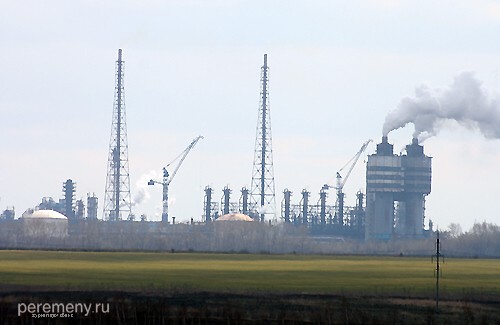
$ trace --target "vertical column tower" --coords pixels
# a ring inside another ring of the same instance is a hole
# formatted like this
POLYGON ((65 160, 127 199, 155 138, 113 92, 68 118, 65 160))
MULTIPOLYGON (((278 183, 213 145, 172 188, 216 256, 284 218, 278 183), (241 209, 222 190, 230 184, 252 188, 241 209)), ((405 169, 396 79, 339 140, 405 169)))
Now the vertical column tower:
POLYGON ((126 118, 124 98, 124 85, 123 81, 124 73, 124 67, 122 59, 122 50, 118 49, 118 59, 116 62, 116 78, 112 124, 112 129, 109 149, 108 164, 108 168, 106 182, 104 208, 104 218, 112 221, 121 220, 124 215, 127 219, 131 214, 131 201, 127 137, 126 118))
POLYGON ((251 199, 252 205, 258 212, 261 222, 264 222, 266 216, 271 217, 273 222, 277 221, 276 217, 275 190, 273 164, 272 146, 271 125, 268 88, 268 75, 267 54, 264 54, 264 64, 261 68, 261 78, 260 101, 255 146, 252 180, 251 191, 251 199))
POLYGON ((284 222, 287 223, 291 222, 290 217, 291 213, 290 204, 292 192, 290 190, 286 189, 285 189, 283 193, 284 194, 284 198, 282 202, 282 217, 284 218, 284 222))
POLYGON ((229 214, 231 209, 230 208, 230 196, 232 191, 231 190, 228 186, 225 186, 223 190, 223 196, 221 204, 223 208, 222 211, 223 215, 229 214))
POLYGON ((365 239, 368 240, 372 239, 387 240, 391 239, 393 235, 395 209, 394 208, 395 195, 402 192, 404 184, 404 174, 401 168, 401 156, 394 155, 394 150, 393 145, 388 142, 387 136, 383 136, 381 143, 377 144, 377 149, 375 154, 368 156, 366 175, 366 218, 365 239))
POLYGON ((67 181, 63 183, 64 205, 64 209, 65 213, 64 214, 68 219, 73 220, 75 217, 74 200, 75 186, 76 184, 70 179, 67 180, 67 181))
POLYGON ((205 190, 204 207, 204 215, 205 223, 209 224, 211 221, 215 221, 216 220, 212 220, 212 193, 213 191, 211 187, 207 186, 206 186, 204 192, 205 190))
POLYGON ((87 219, 90 220, 97 220, 98 203, 98 199, 95 195, 95 193, 91 196, 89 192, 87 195, 87 219))
POLYGON ((241 195, 239 205, 239 211, 244 214, 247 215, 248 215, 248 202, 249 190, 245 187, 244 186, 241 190, 241 195))

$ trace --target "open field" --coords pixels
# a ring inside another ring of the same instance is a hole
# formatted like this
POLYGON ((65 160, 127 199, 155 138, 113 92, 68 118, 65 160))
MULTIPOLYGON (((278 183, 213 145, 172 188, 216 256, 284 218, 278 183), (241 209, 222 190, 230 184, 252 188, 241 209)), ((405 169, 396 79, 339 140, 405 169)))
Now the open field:
MULTIPOLYGON (((341 256, 225 254, 172 253, 86 252, 27 251, 0 251, 0 276, 2 287, 17 288, 80 290, 104 290, 159 291, 167 289, 179 289, 191 291, 226 292, 261 292, 347 294, 430 297, 433 293, 435 284, 434 267, 429 258, 341 256)), ((476 294, 500 297, 500 259, 447 259, 442 267, 441 291, 443 296, 450 295, 476 294)))
POLYGON ((436 314, 434 304, 434 266, 429 258, 345 256, 172 253, 38 251, 0 251, 0 323, 31 323, 36 314, 26 313, 19 315, 19 303, 39 304, 68 302, 105 303, 111 305, 109 314, 74 314, 72 319, 56 318, 55 324, 80 322, 84 324, 107 323, 179 324, 184 323, 209 324, 253 324, 257 323, 276 324, 344 324, 432 324, 436 323, 493 324, 500 322, 500 260, 472 259, 448 259, 443 266, 440 313, 436 314))

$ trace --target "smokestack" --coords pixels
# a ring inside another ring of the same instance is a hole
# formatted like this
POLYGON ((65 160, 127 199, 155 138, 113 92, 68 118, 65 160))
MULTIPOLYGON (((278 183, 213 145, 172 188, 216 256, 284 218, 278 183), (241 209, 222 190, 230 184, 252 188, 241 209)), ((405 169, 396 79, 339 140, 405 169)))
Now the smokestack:
POLYGON ((419 145, 419 143, 418 139, 414 137, 413 139, 412 137, 412 143, 406 146, 406 149, 408 157, 422 157, 424 156, 423 147, 422 145, 419 145))
POLYGON ((377 146, 376 155, 383 156, 392 156, 393 154, 393 145, 388 143, 388 138, 385 134, 382 138, 382 139, 381 143, 377 144, 377 146))

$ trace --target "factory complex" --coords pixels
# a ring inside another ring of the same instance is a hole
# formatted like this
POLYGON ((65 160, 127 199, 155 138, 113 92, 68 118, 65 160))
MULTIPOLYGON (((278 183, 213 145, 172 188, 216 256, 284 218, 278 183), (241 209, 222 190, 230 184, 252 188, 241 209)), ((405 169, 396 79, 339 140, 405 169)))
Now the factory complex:
POLYGON ((175 217, 169 216, 169 186, 184 162, 203 136, 196 136, 176 158, 164 167, 162 179, 151 179, 147 185, 162 187, 162 210, 161 221, 150 221, 143 215, 137 218, 132 210, 128 156, 128 146, 123 78, 124 74, 124 63, 121 48, 116 63, 116 78, 104 200, 101 204, 95 193, 89 193, 86 200, 75 200, 76 182, 70 179, 63 182, 61 199, 57 201, 50 197, 43 197, 38 205, 26 211, 17 219, 13 208, 7 208, 0 216, 0 245, 15 242, 20 245, 40 239, 62 242, 77 238, 84 248, 93 247, 90 242, 107 238, 121 243, 111 248, 131 248, 132 235, 142 238, 141 248, 149 249, 146 241, 156 239, 159 243, 154 249, 170 249, 169 240, 200 237, 198 246, 189 244, 185 247, 203 247, 202 241, 213 236, 218 236, 216 241, 237 241, 237 237, 259 239, 258 231, 268 228, 282 228, 287 235, 332 243, 346 240, 365 241, 388 241, 394 239, 416 239, 428 237, 432 231, 432 222, 425 217, 425 199, 431 192, 432 158, 426 155, 423 146, 416 137, 410 140, 403 153, 396 154, 387 134, 383 134, 374 154, 368 155, 366 162, 366 194, 360 191, 355 194, 356 202, 354 206, 345 206, 343 189, 352 171, 372 140, 365 141, 351 160, 337 172, 335 184, 326 184, 318 191, 318 199, 313 199, 313 194, 305 189, 298 194, 286 189, 275 190, 274 171, 269 93, 268 58, 266 54, 261 68, 260 97, 251 184, 250 188, 243 187, 235 192, 227 186, 222 189, 222 197, 217 197, 213 188, 207 185, 204 190, 204 201, 200 203, 200 215, 192 217, 189 223, 176 223, 175 217), (327 204, 329 194, 335 198, 335 204, 327 204))

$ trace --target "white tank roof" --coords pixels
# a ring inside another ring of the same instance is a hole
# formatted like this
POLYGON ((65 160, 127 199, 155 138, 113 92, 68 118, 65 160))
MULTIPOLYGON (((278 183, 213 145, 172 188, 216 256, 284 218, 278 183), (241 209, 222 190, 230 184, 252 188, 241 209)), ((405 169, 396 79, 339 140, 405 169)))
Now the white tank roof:
POLYGON ((30 214, 23 215, 22 219, 60 219, 67 220, 67 217, 60 213, 56 211, 50 210, 37 210, 30 214))
POLYGON ((230 213, 232 214, 227 214, 220 217, 215 220, 218 221, 245 221, 252 222, 253 220, 252 218, 247 215, 239 213, 230 213))

